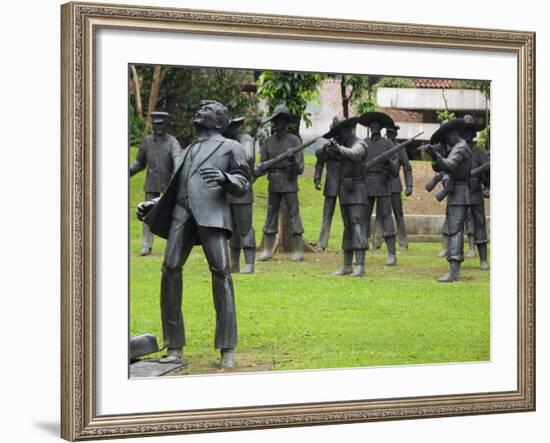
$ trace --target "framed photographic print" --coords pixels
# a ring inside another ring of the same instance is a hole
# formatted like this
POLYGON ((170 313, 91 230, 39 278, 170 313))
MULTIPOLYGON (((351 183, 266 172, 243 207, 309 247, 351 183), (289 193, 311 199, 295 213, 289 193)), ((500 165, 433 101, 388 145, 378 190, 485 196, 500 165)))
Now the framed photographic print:
POLYGON ((62 438, 73 440, 527 411, 535 409, 535 171, 534 32, 463 28, 84 3, 62 5, 62 438))

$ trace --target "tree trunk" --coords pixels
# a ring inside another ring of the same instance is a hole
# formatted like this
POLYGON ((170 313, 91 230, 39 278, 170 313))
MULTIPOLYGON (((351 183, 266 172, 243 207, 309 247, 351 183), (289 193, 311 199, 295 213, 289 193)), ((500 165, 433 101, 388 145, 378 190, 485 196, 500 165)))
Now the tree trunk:
POLYGON ((153 76, 150 95, 149 97, 147 118, 146 121, 146 131, 149 133, 152 129, 152 124, 151 113, 155 111, 161 84, 165 73, 165 69, 159 66, 155 66, 153 76))
POLYGON ((349 118, 349 97, 348 99, 345 83, 345 76, 341 76, 340 89, 341 95, 343 114, 344 118, 349 118))
POLYGON ((130 65, 131 69, 132 76, 132 80, 134 85, 135 99, 135 105, 136 113, 139 118, 143 118, 143 110, 142 105, 140 85, 140 81, 137 70, 135 65, 130 65))
MULTIPOLYGON (((288 209, 284 199, 281 203, 278 216, 278 232, 275 239, 273 250, 273 252, 279 251, 286 252, 294 252, 294 245, 292 241, 292 234, 290 234, 288 209)), ((314 248, 310 245, 302 238, 302 246, 304 252, 316 252, 314 248)))

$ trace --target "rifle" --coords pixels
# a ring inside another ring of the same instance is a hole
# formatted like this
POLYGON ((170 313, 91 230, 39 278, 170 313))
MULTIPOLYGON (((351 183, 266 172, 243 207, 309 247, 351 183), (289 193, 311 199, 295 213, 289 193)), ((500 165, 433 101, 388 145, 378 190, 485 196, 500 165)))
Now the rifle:
MULTIPOLYGON (((447 180, 444 186, 441 190, 437 192, 435 196, 438 201, 442 201, 448 194, 453 191, 454 187, 452 181, 453 180, 447 180)), ((472 170, 470 174, 470 178, 477 177, 490 168, 490 162, 487 162, 472 170)))
POLYGON ((255 167, 253 175, 256 177, 263 175, 268 169, 277 164, 293 156, 297 153, 305 149, 314 143, 323 136, 319 136, 307 142, 301 144, 295 147, 289 149, 273 158, 260 163, 255 167))
POLYGON ((425 189, 429 192, 431 192, 439 182, 441 182, 443 178, 443 172, 437 172, 425 185, 425 189))
POLYGON ((433 158, 433 154, 438 153, 443 156, 445 156, 444 148, 446 148, 441 143, 433 144, 427 143, 429 144, 425 144, 418 147, 417 150, 430 154, 433 158))
POLYGON ((411 142, 418 137, 423 134, 424 131, 422 131, 417 134, 411 138, 403 142, 384 152, 373 159, 365 163, 365 171, 375 166, 384 161, 402 149, 411 142))

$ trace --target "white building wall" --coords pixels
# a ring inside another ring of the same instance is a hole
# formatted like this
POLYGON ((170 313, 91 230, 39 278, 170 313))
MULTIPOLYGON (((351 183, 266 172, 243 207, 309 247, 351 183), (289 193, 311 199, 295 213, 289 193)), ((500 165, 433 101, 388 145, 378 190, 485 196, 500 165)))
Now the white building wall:
POLYGON ((440 89, 418 88, 394 88, 380 87, 377 92, 377 100, 380 107, 387 107, 414 110, 440 110, 447 109, 453 111, 485 110, 486 106, 486 101, 485 97, 479 90, 467 89, 440 89))

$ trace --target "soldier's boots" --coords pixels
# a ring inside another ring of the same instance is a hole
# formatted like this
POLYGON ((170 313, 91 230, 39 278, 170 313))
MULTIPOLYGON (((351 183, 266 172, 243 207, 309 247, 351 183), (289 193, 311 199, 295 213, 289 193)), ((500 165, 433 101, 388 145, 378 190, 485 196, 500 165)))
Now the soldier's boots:
POLYGON ((443 234, 442 237, 442 248, 440 252, 438 253, 438 257, 446 257, 448 253, 448 250, 449 236, 445 234, 443 234))
POLYGON ((460 262, 456 260, 452 260, 450 261, 449 262, 449 272, 443 276, 438 279, 438 282, 446 283, 458 281, 460 278, 460 262))
POLYGON ((161 363, 171 363, 184 362, 183 357, 183 352, 182 348, 168 348, 166 356, 159 359, 160 364, 161 363))
POLYGON ((240 248, 238 248, 230 247, 230 272, 233 273, 238 273, 240 270, 240 248))
POLYGON ((353 251, 344 251, 344 264, 332 275, 337 276, 350 275, 353 271, 352 265, 353 257, 353 251))
POLYGON ((294 249, 294 253, 292 257, 292 261, 301 261, 304 259, 303 242, 302 235, 300 234, 293 234, 292 236, 292 240, 294 249))
POLYGON ((355 253, 356 260, 355 267, 352 273, 351 272, 351 277, 363 277, 365 274, 365 250, 356 250, 355 253))
POLYGON ((486 243, 482 243, 477 245, 478 250, 480 259, 480 266, 482 270, 489 270, 488 257, 487 249, 487 245, 486 243))
POLYGON ((467 258, 474 258, 477 256, 475 243, 474 242, 474 236, 472 235, 468 235, 468 251, 466 255, 467 258))
POLYGON ((401 252, 405 252, 408 251, 409 247, 409 245, 408 240, 406 241, 401 241, 399 242, 400 250, 401 252))
POLYGON ((141 256, 146 256, 151 254, 151 248, 149 247, 146 247, 142 248, 141 252, 141 256))
POLYGON ((374 249, 381 249, 382 243, 382 238, 379 234, 375 234, 374 236, 373 234, 373 245, 374 249))
POLYGON ((260 261, 265 261, 270 260, 273 256, 273 248, 275 240, 275 234, 272 234, 264 233, 264 249, 262 253, 259 258, 260 261))
POLYGON ((396 251, 396 240, 395 236, 391 236, 393 237, 386 237, 386 242, 388 253, 388 257, 386 263, 387 266, 394 266, 397 264, 396 251))
POLYGON ((244 248, 243 250, 245 262, 245 265, 241 273, 246 274, 250 274, 254 273, 255 257, 255 248, 244 248))
POLYGON ((220 352, 220 368, 223 369, 230 369, 234 367, 234 352, 233 348, 223 348, 220 352))

